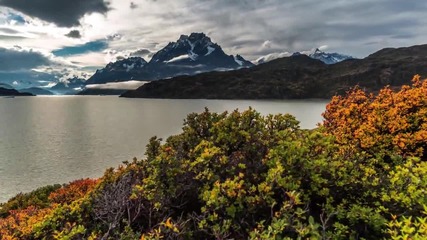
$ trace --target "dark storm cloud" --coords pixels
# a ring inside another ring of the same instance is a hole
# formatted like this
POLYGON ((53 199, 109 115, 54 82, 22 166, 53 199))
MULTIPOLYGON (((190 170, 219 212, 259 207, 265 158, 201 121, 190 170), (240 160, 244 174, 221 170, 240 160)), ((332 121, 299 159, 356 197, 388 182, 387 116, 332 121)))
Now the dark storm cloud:
POLYGON ((70 38, 81 38, 81 36, 80 31, 76 30, 71 30, 68 34, 64 35, 70 38))
POLYGON ((0 0, 0 6, 3 6, 11 8, 31 16, 39 18, 46 21, 54 23, 59 26, 64 27, 70 27, 79 25, 79 19, 86 14, 95 13, 101 13, 103 14, 109 11, 108 3, 103 0, 33 0, 0 0))
POLYGON ((130 56, 138 57, 149 56, 151 57, 154 53, 147 49, 139 49, 135 51, 131 53, 130 52, 130 56))
POLYGON ((42 66, 51 64, 51 61, 47 57, 40 53, 30 50, 16 50, 12 49, 0 48, 0 71, 17 71, 25 69, 30 69, 42 66))

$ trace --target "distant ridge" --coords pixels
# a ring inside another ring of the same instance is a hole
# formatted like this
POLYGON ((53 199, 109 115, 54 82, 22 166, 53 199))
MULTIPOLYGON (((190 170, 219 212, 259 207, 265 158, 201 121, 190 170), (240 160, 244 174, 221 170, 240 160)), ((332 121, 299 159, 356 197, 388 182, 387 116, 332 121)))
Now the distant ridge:
POLYGON ((33 94, 24 92, 20 92, 14 89, 8 88, 0 87, 0 96, 34 96, 33 94))
POLYGON ((20 92, 25 92, 30 93, 34 95, 53 95, 55 94, 50 91, 46 89, 35 87, 31 87, 33 88, 19 89, 20 92))
POLYGON ((397 87, 406 84, 410 84, 413 76, 418 73, 423 77, 427 77, 427 44, 402 48, 389 48, 383 49, 363 59, 350 59, 330 65, 302 54, 278 59, 247 69, 243 69, 227 72, 219 72, 205 73, 194 76, 184 76, 148 83, 135 90, 124 93, 121 97, 164 98, 179 98, 234 99, 291 99, 314 98, 329 98, 334 95, 344 93, 357 84, 368 92, 376 92, 385 86, 397 87))

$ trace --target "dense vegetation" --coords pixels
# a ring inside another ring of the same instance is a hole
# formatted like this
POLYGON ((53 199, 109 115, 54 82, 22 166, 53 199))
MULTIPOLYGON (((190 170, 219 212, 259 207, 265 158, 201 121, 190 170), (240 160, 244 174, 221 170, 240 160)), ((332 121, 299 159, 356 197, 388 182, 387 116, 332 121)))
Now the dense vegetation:
POLYGON ((147 146, 145 159, 135 159, 115 169, 108 169, 102 178, 96 180, 84 179, 62 186, 48 186, 27 194, 20 194, 2 206, 0 213, 0 234, 3 239, 373 239, 427 239, 427 164, 426 160, 427 138, 427 81, 421 81, 417 75, 411 86, 404 86, 398 93, 385 88, 376 96, 367 94, 356 88, 344 97, 334 97, 324 113, 324 122, 315 130, 300 129, 297 120, 289 115, 276 115, 262 116, 254 110, 218 114, 205 111, 199 114, 190 114, 185 121, 181 134, 169 137, 166 141, 153 137, 147 146))

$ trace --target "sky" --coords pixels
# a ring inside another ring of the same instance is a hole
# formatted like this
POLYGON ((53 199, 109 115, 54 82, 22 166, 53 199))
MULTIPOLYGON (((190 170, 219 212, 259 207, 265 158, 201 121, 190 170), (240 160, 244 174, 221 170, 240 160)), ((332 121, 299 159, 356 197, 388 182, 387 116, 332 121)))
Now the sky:
POLYGON ((63 81, 74 76, 87 78, 111 61, 131 56, 139 56, 148 61, 153 54, 172 41, 176 41, 182 33, 188 35, 193 32, 203 32, 222 47, 227 54, 239 54, 248 60, 253 61, 264 56, 285 56, 290 53, 318 48, 328 52, 337 52, 361 58, 385 47, 401 47, 427 43, 427 1, 423 0, 107 0, 0 0, 0 82, 5 79, 17 87, 25 83, 36 83, 47 86, 55 81, 63 81))

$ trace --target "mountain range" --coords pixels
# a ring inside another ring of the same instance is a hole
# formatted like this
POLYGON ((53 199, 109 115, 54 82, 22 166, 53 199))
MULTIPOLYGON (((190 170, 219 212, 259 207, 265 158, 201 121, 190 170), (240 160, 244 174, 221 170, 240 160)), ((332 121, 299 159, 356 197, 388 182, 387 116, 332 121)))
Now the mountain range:
POLYGON ((182 75, 193 75, 204 72, 213 71, 224 71, 242 68, 252 67, 254 65, 239 55, 234 56, 226 54, 218 44, 212 42, 210 38, 203 33, 193 33, 188 36, 182 34, 177 41, 171 42, 161 50, 154 54, 149 63, 140 57, 133 57, 110 63, 104 68, 96 71, 94 75, 87 80, 86 84, 101 84, 109 82, 116 82, 132 80, 155 80, 182 75))
POLYGON ((34 87, 30 87, 32 88, 19 89, 20 92, 30 93, 34 95, 55 95, 54 93, 44 88, 34 87))
POLYGON ((349 59, 355 59, 351 56, 350 56, 338 53, 329 53, 322 51, 318 48, 317 48, 313 51, 296 52, 292 54, 288 52, 286 52, 272 53, 259 58, 255 61, 257 65, 261 64, 280 58, 292 56, 302 55, 306 55, 310 57, 310 58, 317 59, 327 64, 333 64, 349 59))
POLYGON ((357 84, 368 92, 376 92, 384 86, 389 85, 393 88, 406 84, 410 84, 412 78, 416 73, 427 78, 427 44, 409 47, 399 48, 385 48, 363 59, 349 59, 333 64, 327 64, 321 61, 302 54, 296 54, 292 56, 278 59, 249 68, 225 72, 217 72, 205 73, 193 76, 179 76, 174 78, 150 82, 133 91, 129 91, 123 94, 122 97, 164 98, 173 98, 240 99, 270 99, 313 98, 329 98, 334 95, 344 93, 357 84))
MULTIPOLYGON (((131 57, 119 60, 115 62, 111 62, 103 68, 96 71, 87 81, 76 77, 63 81, 59 81, 52 87, 38 87, 32 84, 19 81, 19 91, 24 91, 39 95, 44 95, 57 94, 61 95, 84 94, 117 94, 122 93, 127 90, 115 91, 92 88, 87 90, 85 85, 93 85, 136 80, 142 81, 146 80, 150 81, 175 77, 176 76, 189 76, 201 73, 215 71, 228 71, 237 69, 253 67, 255 65, 239 55, 227 55, 218 44, 212 42, 210 38, 203 33, 192 33, 189 35, 181 35, 177 41, 171 42, 159 51, 155 53, 149 62, 140 57, 131 57)), ((310 54, 306 53, 312 58, 321 60, 327 64, 331 64, 352 58, 348 56, 335 53, 326 53, 318 49, 310 54)), ((282 54, 274 55, 259 59, 258 63, 266 62, 278 57, 282 57, 282 54)), ((43 73, 35 73, 34 77, 44 79, 43 73)), ((11 84, 14 81, 7 81, 5 82, 11 84)), ((295 56, 301 53, 294 53, 295 56)))
POLYGON ((25 92, 20 92, 14 89, 8 88, 0 87, 0 96, 34 96, 33 94, 25 92))
POLYGON ((247 99, 286 98, 328 98, 336 94, 342 94, 351 87, 359 85, 371 92, 376 92, 385 85, 398 86, 409 83, 413 75, 417 74, 426 75, 427 53, 427 45, 421 45, 403 48, 385 48, 363 59, 358 59, 337 53, 327 53, 317 49, 311 52, 270 55, 266 58, 259 59, 260 64, 255 65, 239 55, 227 55, 218 44, 212 42, 210 38, 203 33, 193 33, 189 35, 183 35, 176 41, 168 44, 154 55, 149 62, 140 57, 131 57, 110 63, 102 69, 98 70, 87 80, 78 78, 74 78, 59 82, 51 88, 31 88, 14 90, 10 83, 1 85, 2 93, 14 95, 23 91, 35 94, 51 94, 47 90, 55 94, 119 94, 126 91, 122 96, 127 97, 172 98, 222 98, 226 99, 243 98, 247 99), (124 83, 130 80, 150 81, 133 92, 125 89, 103 88, 97 88, 97 86, 108 84, 124 83), (292 55, 287 58, 282 55, 292 55), (270 61, 277 57, 281 58, 270 61))

